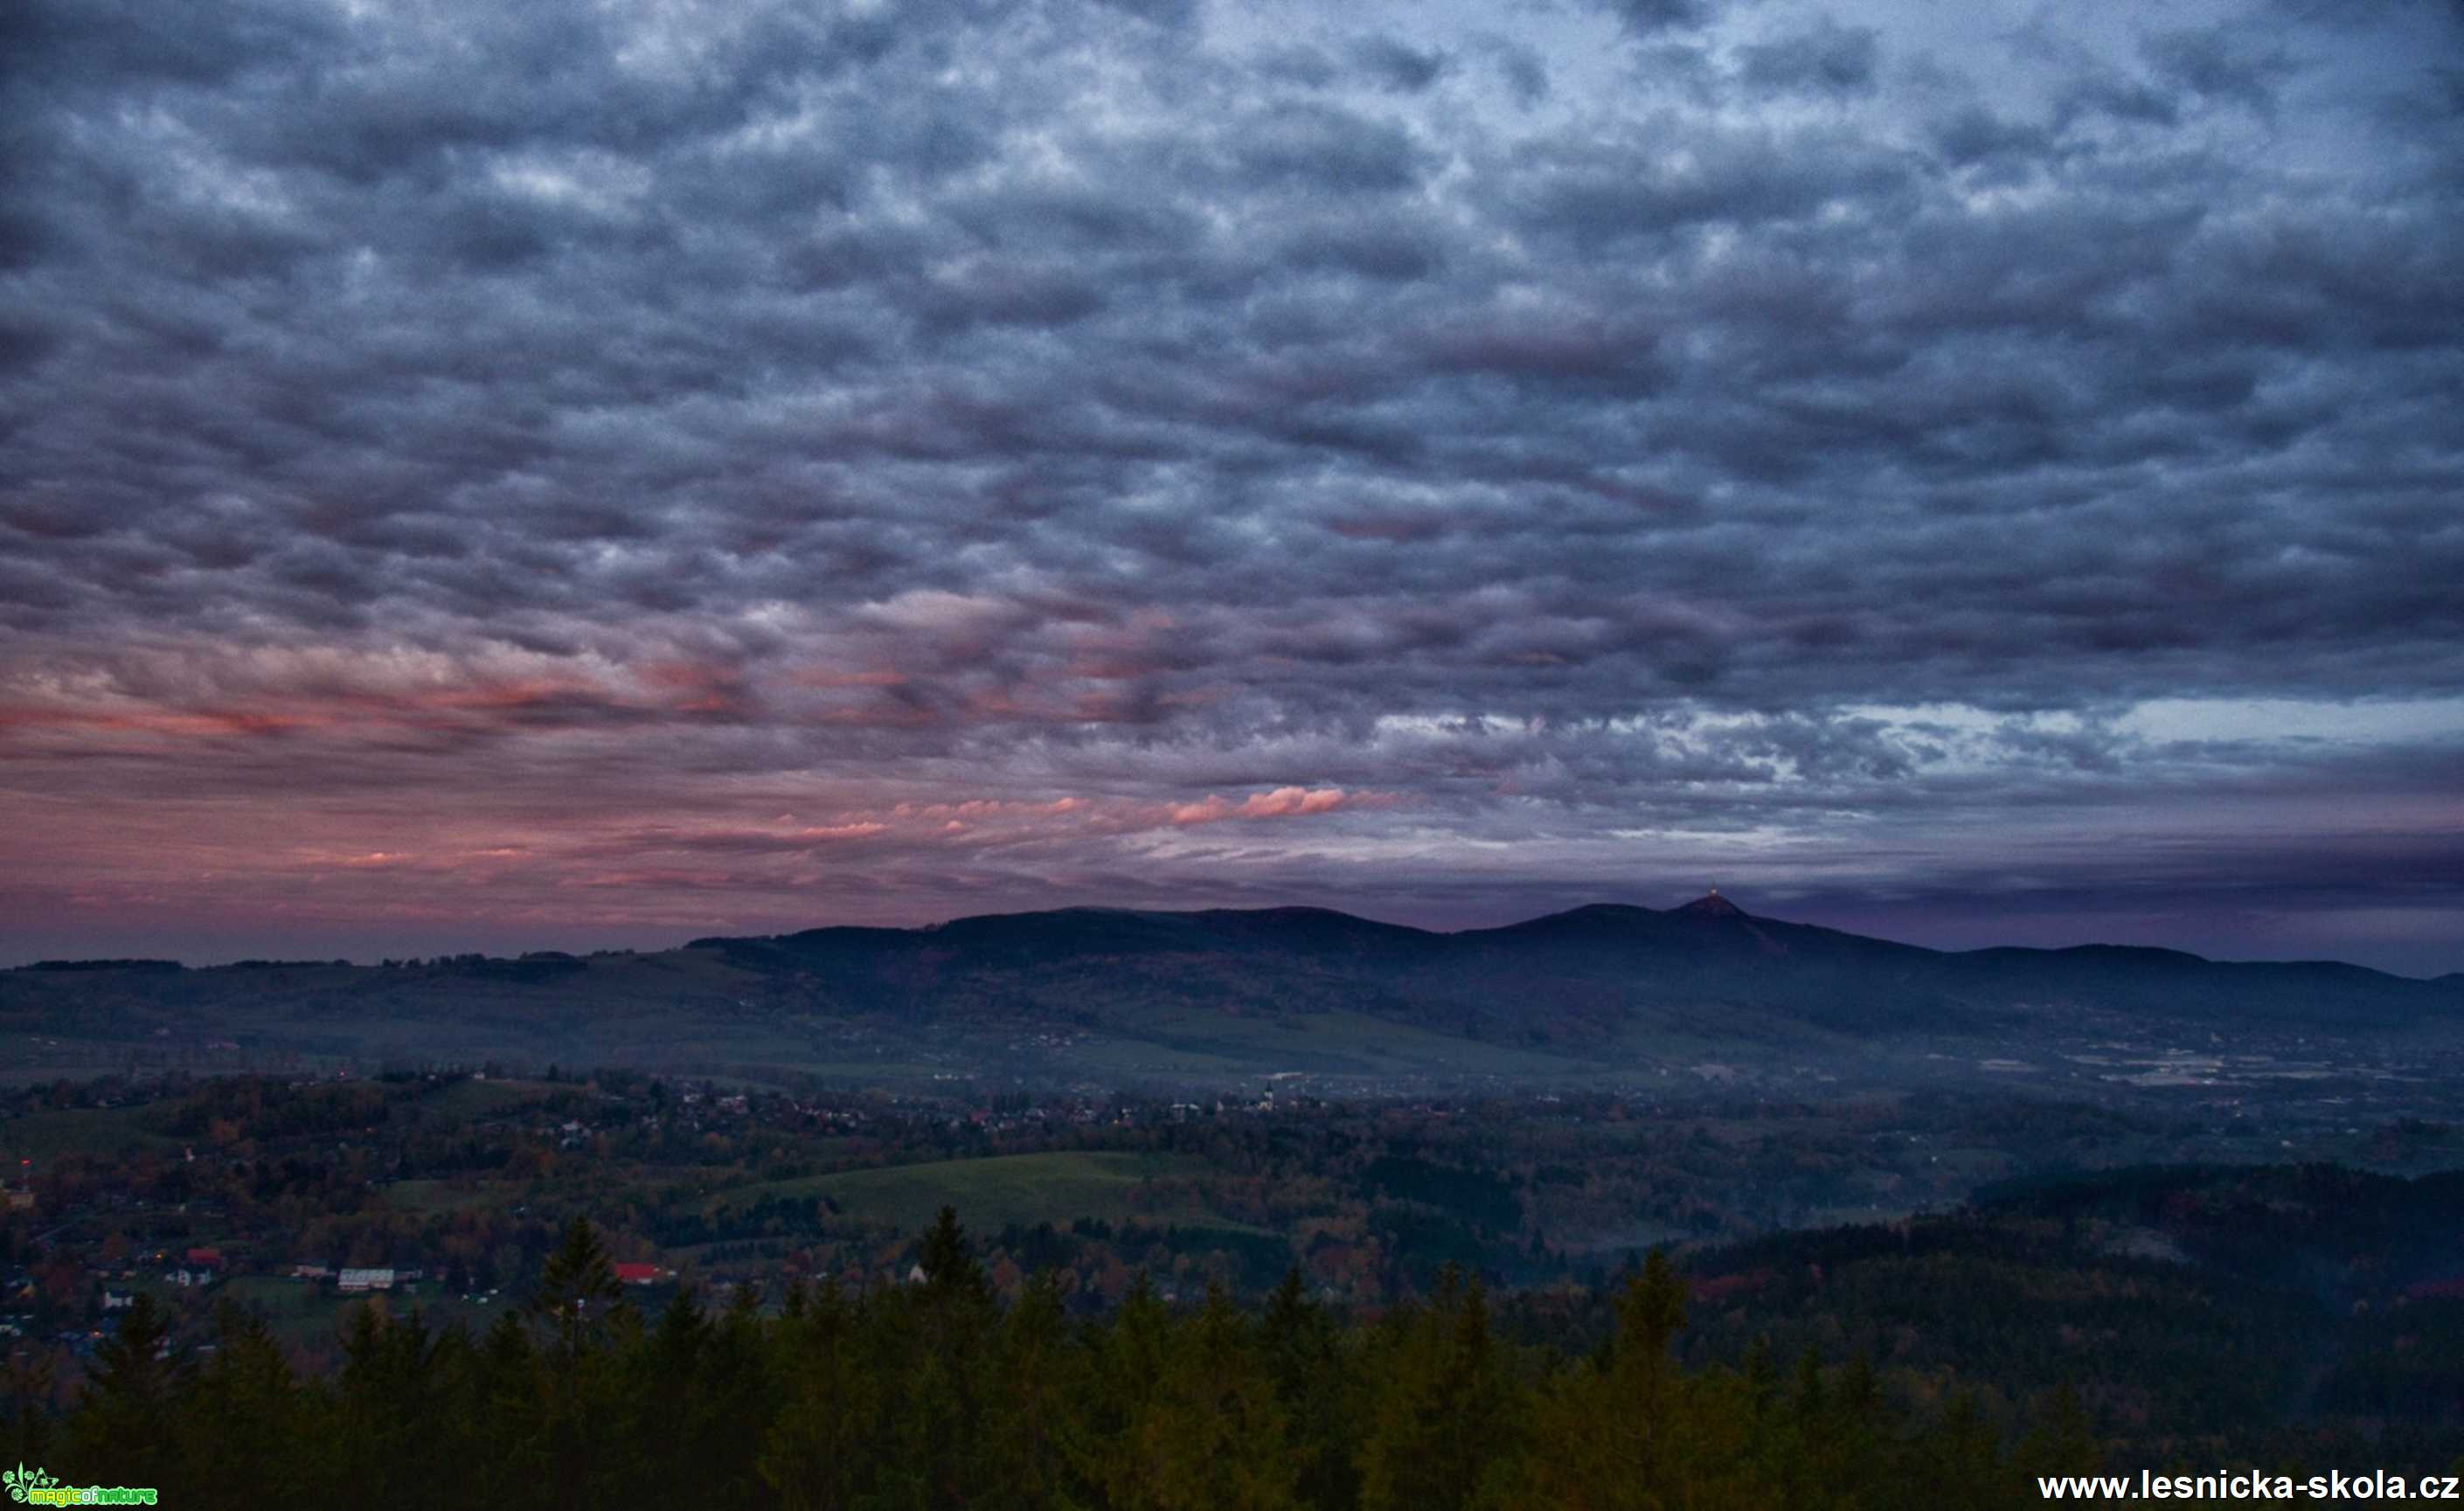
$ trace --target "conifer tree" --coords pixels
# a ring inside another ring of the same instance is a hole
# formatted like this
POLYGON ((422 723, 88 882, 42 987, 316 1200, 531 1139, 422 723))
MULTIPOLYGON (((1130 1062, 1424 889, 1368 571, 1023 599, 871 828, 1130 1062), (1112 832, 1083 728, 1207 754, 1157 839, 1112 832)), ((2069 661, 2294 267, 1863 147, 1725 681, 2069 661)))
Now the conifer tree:
POLYGON ((534 1492, 549 1473, 547 1436, 548 1392, 547 1376, 530 1334, 514 1312, 500 1313, 480 1343, 472 1389, 476 1404, 476 1436, 483 1467, 482 1500, 496 1504, 534 1492))
POLYGON ((989 1298, 990 1288, 983 1270, 967 1240, 955 1207, 946 1204, 939 1209, 935 1226, 924 1238, 918 1263, 924 1275, 928 1295, 947 1301, 971 1302, 989 1298))
POLYGON ((7 1425, 5 1434, 0 1434, 0 1455, 11 1464, 41 1464, 47 1460, 54 1436, 51 1405, 57 1379, 57 1356, 50 1351, 22 1347, 11 1350, 6 1370, 7 1425))
POLYGON ((1779 1394, 1778 1376, 1769 1334, 1758 1333, 1749 1347, 1742 1367, 1749 1400, 1758 1420, 1766 1416, 1776 1404, 1779 1394))
POLYGON ((603 1246, 586 1218, 577 1215, 570 1222, 558 1248, 547 1257, 529 1309, 548 1326, 553 1353, 568 1368, 603 1336, 622 1298, 622 1289, 603 1246))
POLYGON ((636 1462, 635 1472, 647 1483, 673 1484, 706 1472, 703 1439, 710 1412, 704 1372, 714 1329, 693 1284, 680 1286, 647 1334, 633 1371, 631 1391, 637 1416, 627 1445, 636 1462))
POLYGON ((181 1462, 182 1503, 216 1510, 260 1503, 268 1493, 295 1497, 304 1492, 297 1438, 298 1388, 290 1365, 261 1321, 226 1300, 216 1309, 216 1347, 196 1375, 175 1415, 181 1462))
POLYGON ((766 1425, 778 1413, 780 1393, 772 1373, 755 1291, 739 1286, 708 1336, 686 1419, 687 1434, 699 1456, 699 1477, 724 1504, 750 1504, 759 1489, 757 1462, 766 1425))
POLYGON ((1467 1285, 1450 1265, 1430 1306, 1414 1317, 1385 1379, 1361 1449, 1361 1503, 1365 1511, 1423 1507, 1449 1511, 1471 1504, 1512 1431, 1484 1286, 1476 1278, 1467 1285))
POLYGON ((900 1407, 888 1418, 891 1438, 883 1456, 883 1475, 911 1486, 909 1492, 933 1504, 965 1504, 988 1477, 983 1459, 981 1359, 997 1315, 992 1290, 953 1207, 943 1206, 921 1246, 922 1283, 899 1291, 891 1307, 912 1335, 912 1349, 895 1382, 900 1407))
POLYGON ((1322 1508, 1351 1507, 1358 1500, 1358 1470, 1353 1450, 1358 1406, 1352 1386, 1357 1376, 1341 1356, 1339 1330, 1325 1308, 1309 1299, 1298 1266, 1288 1269, 1266 1303, 1260 1329, 1260 1348, 1284 1411, 1297 1471, 1296 1492, 1302 1503, 1322 1508))
POLYGON ((119 1331, 97 1347, 85 1389, 67 1442, 67 1470, 81 1483, 165 1485, 176 1482, 176 1450, 171 1435, 164 1430, 180 1383, 178 1367, 167 1358, 170 1324, 149 1292, 140 1291, 122 1315, 119 1331))
POLYGON ((1246 1323, 1218 1286, 1212 1285, 1197 1317, 1171 1330, 1177 1334, 1153 1392, 1133 1409, 1105 1486, 1113 1504, 1163 1511, 1282 1511, 1292 1504, 1294 1466, 1285 1445, 1284 1416, 1275 1400, 1273 1384, 1253 1347, 1246 1323))
POLYGON ((1937 1486, 1938 1511, 1987 1511, 2021 1501, 2024 1494, 2003 1464, 1996 1436, 1972 1392, 1963 1391, 1954 1396, 1943 1417, 1925 1438, 1919 1466, 1924 1478, 1937 1486))
POLYGON ((336 1426, 343 1449, 342 1481, 354 1500, 380 1511, 429 1504, 434 1492, 429 1467, 440 1456, 441 1404, 433 1390, 434 1336, 418 1314, 391 1319, 371 1302, 353 1306, 343 1341, 344 1359, 337 1381, 336 1426))
POLYGON ((2017 1445, 2013 1463, 2024 1481, 2041 1476, 2086 1476, 2101 1472, 2101 1463, 2086 1411, 2071 1382, 2065 1380, 2043 1402, 2035 1423, 2017 1445))
POLYGON ((1089 1382, 1083 1393, 1082 1430, 1070 1445, 1072 1472, 1079 1480, 1101 1487, 1119 1485, 1125 1472, 1118 1461, 1139 1413, 1158 1390, 1175 1340, 1171 1317, 1144 1270, 1139 1272, 1111 1317, 1094 1332, 1089 1382))
POLYGON ((865 1321, 833 1275, 818 1288, 804 1313, 785 1338, 786 1389, 780 1412, 765 1433, 758 1463, 759 1476, 788 1511, 847 1511, 865 1502, 873 1482, 871 1454, 884 1406, 885 1376, 865 1355, 859 1331, 865 1321))
POLYGON ((1031 1277, 1001 1325, 992 1368, 994 1411, 987 1444, 988 1477, 996 1504, 1024 1508, 1071 1504, 1081 1500, 1074 1465, 1085 1460, 1084 1415, 1089 1366, 1084 1349, 1070 1330, 1057 1277, 1046 1269, 1031 1277))

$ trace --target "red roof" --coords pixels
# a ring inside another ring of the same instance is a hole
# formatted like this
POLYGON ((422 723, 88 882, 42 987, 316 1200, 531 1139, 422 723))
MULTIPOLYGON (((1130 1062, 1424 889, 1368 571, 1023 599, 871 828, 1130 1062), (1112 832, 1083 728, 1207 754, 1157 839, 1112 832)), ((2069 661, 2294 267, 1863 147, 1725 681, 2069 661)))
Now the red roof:
POLYGON ((620 1262, 613 1265, 614 1274, 620 1282, 631 1284, 649 1284, 659 1279, 659 1270, 656 1265, 646 1263, 620 1262))
POLYGON ((187 1251, 187 1262, 191 1265, 209 1266, 220 1266, 223 1262, 223 1255, 217 1247, 192 1247, 187 1251))

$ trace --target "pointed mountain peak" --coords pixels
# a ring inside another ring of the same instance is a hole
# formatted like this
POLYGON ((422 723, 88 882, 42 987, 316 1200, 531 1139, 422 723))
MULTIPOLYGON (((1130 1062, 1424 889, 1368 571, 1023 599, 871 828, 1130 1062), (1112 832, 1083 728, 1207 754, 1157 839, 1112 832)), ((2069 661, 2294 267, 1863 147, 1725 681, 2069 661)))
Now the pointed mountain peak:
POLYGON ((1744 910, 1720 894, 1716 887, 1704 896, 1674 909, 1678 915, 1700 917, 1745 917, 1744 910))

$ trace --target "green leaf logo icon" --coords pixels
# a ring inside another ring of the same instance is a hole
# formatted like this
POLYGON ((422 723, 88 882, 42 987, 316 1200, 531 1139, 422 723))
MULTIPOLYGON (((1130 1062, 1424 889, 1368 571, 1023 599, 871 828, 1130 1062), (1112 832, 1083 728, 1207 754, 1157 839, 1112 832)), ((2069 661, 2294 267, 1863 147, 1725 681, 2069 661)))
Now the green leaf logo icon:
POLYGON ((0 1484, 5 1484, 12 1500, 22 1502, 29 1499, 31 1491, 55 1485, 58 1482, 45 1471, 39 1468, 29 1470, 22 1463, 0 1477, 0 1484))

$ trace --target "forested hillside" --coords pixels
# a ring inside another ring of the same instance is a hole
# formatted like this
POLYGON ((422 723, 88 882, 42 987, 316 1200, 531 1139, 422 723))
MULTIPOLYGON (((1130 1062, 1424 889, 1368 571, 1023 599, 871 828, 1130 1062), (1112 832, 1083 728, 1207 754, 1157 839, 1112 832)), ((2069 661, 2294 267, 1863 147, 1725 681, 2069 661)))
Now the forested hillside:
POLYGON ((2333 964, 2229 964, 2151 949, 1936 951, 1749 914, 1716 896, 1671 910, 1594 905, 1504 928, 1439 933, 1309 909, 1156 912, 1089 909, 967 918, 921 929, 827 928, 771 937, 699 939, 674 951, 383 961, 251 961, 194 971, 165 961, 55 961, 0 973, 0 1025, 46 1073, 499 1063, 534 1071, 559 1063, 724 1073, 771 1084, 797 1074, 873 1086, 974 1075, 1048 1084, 1158 1083, 1215 1087, 1273 1074, 1305 1075, 1348 1089, 1390 1090, 1401 1082, 1616 1083, 1708 1059, 1775 1073, 1815 1063, 1901 1084, 1940 1077, 1924 1054, 1951 1042, 1973 1054, 2039 1062, 2015 1073, 2106 1079, 2115 1043, 2158 1050, 2226 1033, 2251 1064, 2452 1056, 2464 1046, 2464 998, 2453 986, 2333 964))
POLYGON ((2464 1179, 2453 1127, 2413 1121, 2320 1132, 2316 1150, 2372 1164, 2235 1162, 2255 1150, 2230 1128, 2011 1099, 1926 1097, 1657 1107, 1575 1096, 1373 1104, 789 1097, 607 1073, 581 1082, 405 1074, 374 1082, 251 1078, 29 1087, 0 1121, 0 1162, 29 1170, 0 1217, 1 1454, 77 1482, 152 1484, 207 1505, 243 1480, 329 1501, 344 1488, 467 1505, 545 1482, 575 1504, 626 1506, 697 1474, 756 1505, 1866 1505, 1957 1498, 2008 1505, 2033 1465, 2079 1461, 2090 1438, 2106 1467, 2444 1471, 2464 1448, 2464 1179))
POLYGON ((1673 1353, 1685 1323, 1685 1283, 1657 1254, 1618 1288, 1613 1332, 1588 1356, 1503 1342, 1480 1283, 1446 1280, 1429 1299, 1366 1320, 1341 1321, 1308 1300, 1295 1278, 1251 1313, 1218 1292, 1177 1311, 1143 1286, 1104 1319, 1074 1322, 1047 1283, 1003 1306, 946 1210, 912 1283, 852 1295, 832 1285, 793 1292, 774 1318, 742 1300, 714 1316, 689 1290, 648 1319, 630 1308, 593 1233, 578 1221, 547 1263, 531 1302, 478 1336, 365 1308, 349 1332, 345 1363, 332 1382, 299 1380, 263 1326, 232 1308, 210 1347, 171 1352, 151 1303, 141 1303, 100 1356, 79 1405, 62 1421, 24 1408, 34 1382, 18 1380, 4 1454, 75 1484, 150 1485, 182 1508, 343 1503, 378 1511, 436 1505, 894 1507, 1217 1507, 1447 1511, 1476 1507, 2002 1507, 2032 1497, 2031 1475, 2090 1471, 2100 1455, 2071 1396, 2054 1391, 2009 1441, 1964 1399, 1922 1417, 1888 1407, 1864 1364, 1753 1355, 1742 1369, 1682 1369, 1673 1353))

